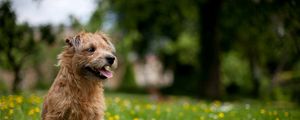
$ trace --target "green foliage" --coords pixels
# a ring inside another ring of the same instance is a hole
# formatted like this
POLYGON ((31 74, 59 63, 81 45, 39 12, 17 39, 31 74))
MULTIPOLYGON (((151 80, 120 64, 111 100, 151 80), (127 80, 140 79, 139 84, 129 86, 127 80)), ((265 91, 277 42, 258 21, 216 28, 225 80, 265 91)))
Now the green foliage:
POLYGON ((23 78, 21 78, 21 70, 28 61, 30 61, 28 56, 33 55, 36 50, 37 52, 36 46, 36 42, 34 39, 34 33, 32 28, 27 24, 16 24, 16 19, 15 14, 12 10, 10 5, 10 1, 4 1, 1 3, 0 10, 0 20, 1 18, 0 27, 0 36, 1 40, 0 45, 0 63, 1 61, 0 67, 7 69, 13 70, 14 75, 14 79, 12 87, 13 92, 18 92, 20 88, 20 84, 23 78))
POLYGON ((104 21, 105 14, 106 16, 108 12, 108 8, 109 6, 108 1, 100 1, 102 0, 98 1, 97 5, 98 5, 96 9, 92 15, 87 25, 86 24, 86 29, 89 31, 97 31, 101 28, 104 21))
POLYGON ((152 52, 156 53, 160 48, 155 48, 152 46, 159 46, 161 38, 166 37, 171 40, 175 41, 180 33, 182 31, 186 28, 184 18, 188 18, 192 19, 194 16, 187 12, 184 5, 189 5, 193 3, 181 0, 175 2, 167 1, 152 0, 152 1, 143 0, 141 1, 111 1, 111 6, 113 10, 117 15, 117 20, 118 20, 117 24, 120 29, 126 34, 131 34, 131 32, 137 32, 140 36, 139 40, 134 42, 135 47, 130 48, 136 51, 142 56, 148 52, 152 52))
POLYGON ((46 24, 48 25, 43 25, 39 26, 40 28, 39 27, 41 35, 41 39, 42 41, 46 41, 47 44, 52 45, 55 41, 55 37, 56 37, 53 32, 52 27, 50 24, 46 24))
POLYGON ((6 95, 10 92, 8 91, 9 89, 8 88, 2 79, 0 77, 0 95, 6 95))
POLYGON ((1 40, 0 47, 1 48, 0 52, 1 60, 0 58, 1 63, 7 63, 5 64, 1 64, 2 67, 7 68, 14 69, 17 67, 21 67, 26 60, 25 60, 27 56, 32 55, 35 50, 35 43, 33 35, 33 30, 27 25, 29 24, 18 25, 14 22, 16 22, 15 13, 11 10, 9 2, 3 2, 1 5, 0 11, 1 11, 0 17, 1 21, 0 26, 1 26, 0 31, 0 36, 1 40))
MULTIPOLYGON (((249 72, 249 66, 248 62, 243 59, 242 58, 240 54, 236 52, 229 52, 225 54, 223 54, 222 65, 222 71, 221 69, 222 75, 222 83, 223 83, 225 88, 231 87, 229 86, 235 84, 237 88, 235 92, 240 93, 238 94, 244 93, 242 94, 248 93, 251 91, 252 87, 253 86, 250 77, 251 79, 249 72)), ((229 93, 227 94, 231 94, 233 93, 229 93)))

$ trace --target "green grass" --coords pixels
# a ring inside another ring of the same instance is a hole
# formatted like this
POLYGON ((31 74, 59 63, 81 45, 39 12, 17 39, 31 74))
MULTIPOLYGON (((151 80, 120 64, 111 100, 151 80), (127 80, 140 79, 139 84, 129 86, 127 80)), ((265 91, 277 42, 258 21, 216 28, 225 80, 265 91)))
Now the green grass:
MULTIPOLYGON (((287 102, 262 102, 255 100, 244 100, 235 102, 213 101, 209 101, 197 100, 186 97, 169 97, 166 101, 160 102, 151 101, 148 96, 143 95, 121 94, 106 94, 107 111, 105 116, 106 120, 213 120, 217 119, 230 120, 295 120, 300 119, 300 109, 295 104, 287 102)), ((0 96, 0 120, 39 120, 40 116, 42 101, 42 97, 35 95, 12 95, 8 96, 0 96)))

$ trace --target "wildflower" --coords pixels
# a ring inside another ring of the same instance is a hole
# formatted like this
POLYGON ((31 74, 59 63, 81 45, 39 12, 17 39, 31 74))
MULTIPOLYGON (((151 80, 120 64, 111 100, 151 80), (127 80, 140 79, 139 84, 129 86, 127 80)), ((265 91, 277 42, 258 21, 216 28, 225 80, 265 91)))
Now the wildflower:
POLYGON ((40 108, 38 107, 37 107, 33 110, 37 113, 41 112, 40 111, 40 108))
POLYGON ((29 102, 33 104, 38 104, 42 102, 42 99, 40 97, 33 95, 32 94, 29 98, 29 102))
POLYGON ((126 100, 125 101, 124 99, 123 105, 127 107, 127 108, 131 107, 130 104, 131 106, 130 101, 126 100))
POLYGON ((136 111, 139 111, 140 110, 140 106, 138 105, 136 105, 135 108, 136 111))
POLYGON ((265 112, 265 109, 261 109, 260 112, 261 114, 265 114, 266 110, 265 112))
POLYGON ((227 112, 233 109, 234 106, 232 104, 226 103, 224 105, 220 106, 219 110, 223 112, 227 112))
POLYGON ((218 107, 221 106, 221 101, 217 100, 213 102, 214 106, 218 107))
POLYGON ((284 112, 284 116, 287 117, 289 116, 289 113, 288 112, 284 112))
POLYGON ((11 115, 15 112, 14 111, 13 109, 9 109, 9 115, 11 115))
POLYGON ((120 101, 120 98, 119 97, 115 97, 114 101, 117 103, 121 102, 120 101))
POLYGON ((209 108, 208 108, 204 110, 206 113, 212 112, 213 111, 209 108))
POLYGON ((109 120, 114 120, 114 116, 113 118, 112 116, 107 119, 109 120))
POLYGON ((0 103, 0 109, 3 110, 7 109, 8 107, 6 103, 5 102, 1 102, 3 103, 0 103))
POLYGON ((146 106, 146 109, 151 109, 152 108, 151 104, 146 104, 145 108, 146 106))
POLYGON ((218 114, 219 119, 220 118, 224 118, 224 113, 222 112, 218 114))
POLYGON ((157 110, 156 113, 158 115, 160 115, 160 110, 157 110))
POLYGON ((167 107, 166 112, 171 112, 171 110, 172 109, 168 108, 167 107))
POLYGON ((116 115, 114 116, 115 120, 119 120, 120 119, 119 115, 116 115))
POLYGON ((189 109, 190 104, 187 102, 183 103, 184 110, 185 109, 189 109))
POLYGON ((274 120, 280 120, 278 117, 274 120))
POLYGON ((30 116, 34 115, 35 112, 34 109, 30 109, 28 112, 29 117, 30 116))
POLYGON ((10 101, 9 104, 9 105, 10 108, 14 108, 15 104, 14 106, 14 102, 10 101))
POLYGON ((132 120, 139 120, 139 118, 135 118, 132 120))
POLYGON ((16 99, 16 103, 21 104, 23 101, 23 97, 21 96, 17 96, 16 99))

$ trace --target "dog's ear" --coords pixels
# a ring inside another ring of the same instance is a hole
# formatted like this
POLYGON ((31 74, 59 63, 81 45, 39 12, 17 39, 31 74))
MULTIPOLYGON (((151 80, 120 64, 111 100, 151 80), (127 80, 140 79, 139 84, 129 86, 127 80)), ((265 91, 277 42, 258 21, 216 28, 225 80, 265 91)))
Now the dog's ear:
POLYGON ((75 37, 69 37, 65 39, 66 44, 70 47, 74 47, 72 46, 77 47, 80 45, 80 35, 76 35, 75 37))

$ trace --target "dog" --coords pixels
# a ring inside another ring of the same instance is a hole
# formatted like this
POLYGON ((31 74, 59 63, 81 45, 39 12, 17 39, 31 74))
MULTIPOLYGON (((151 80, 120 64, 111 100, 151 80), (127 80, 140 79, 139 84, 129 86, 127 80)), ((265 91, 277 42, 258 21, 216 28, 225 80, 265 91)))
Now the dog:
POLYGON ((116 68, 117 64, 117 59, 115 55, 115 49, 109 37, 107 37, 103 32, 89 33, 85 32, 81 32, 74 36, 75 37, 70 37, 65 40, 66 44, 63 51, 58 56, 58 65, 60 69, 52 85, 44 99, 42 114, 42 120, 102 120, 104 117, 104 112, 106 108, 104 97, 103 81, 113 76, 113 72, 112 70, 116 68))

